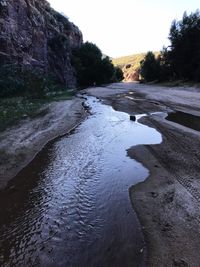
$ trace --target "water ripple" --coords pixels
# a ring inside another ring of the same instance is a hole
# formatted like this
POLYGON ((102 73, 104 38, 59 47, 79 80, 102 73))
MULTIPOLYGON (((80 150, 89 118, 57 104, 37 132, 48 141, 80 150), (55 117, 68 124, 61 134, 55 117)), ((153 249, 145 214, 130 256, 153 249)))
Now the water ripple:
POLYGON ((2 217, 0 221, 0 241, 1 253, 0 260, 1 266, 116 266, 132 266, 136 261, 141 267, 143 263, 143 257, 139 252, 143 244, 142 234, 139 230, 139 225, 130 203, 128 192, 129 187, 145 179, 148 172, 142 165, 128 158, 125 151, 130 147, 139 144, 157 143, 161 141, 161 136, 153 129, 135 122, 130 121, 127 114, 115 111, 111 107, 103 105, 90 96, 88 103, 92 108, 93 115, 75 130, 73 134, 62 138, 51 144, 40 153, 31 164, 16 177, 16 192, 12 193, 8 190, 0 198, 0 205, 2 217))

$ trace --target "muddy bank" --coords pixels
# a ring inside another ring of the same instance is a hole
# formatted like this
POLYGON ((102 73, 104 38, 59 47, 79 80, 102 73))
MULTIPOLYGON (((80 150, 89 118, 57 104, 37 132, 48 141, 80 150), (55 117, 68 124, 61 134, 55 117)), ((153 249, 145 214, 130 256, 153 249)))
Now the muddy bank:
POLYGON ((13 177, 25 166, 30 162, 33 158, 42 148, 46 143, 60 135, 64 134, 81 122, 86 116, 84 108, 82 106, 82 100, 79 98, 73 98, 75 99, 65 101, 55 102, 48 105, 44 108, 48 111, 43 113, 45 115, 36 117, 33 119, 27 119, 23 121, 18 125, 8 129, 0 134, 0 189, 4 188, 9 180, 13 177))
POLYGON ((146 181, 130 188, 130 194, 132 203, 142 225, 148 250, 148 261, 147 266, 191 266, 198 267, 200 260, 199 252, 200 246, 200 210, 199 206, 200 196, 200 184, 199 179, 200 167, 200 134, 199 132, 179 124, 166 120, 167 113, 171 111, 176 110, 198 116, 200 116, 200 92, 198 88, 170 88, 155 86, 142 85, 131 83, 126 84, 114 84, 108 88, 88 90, 88 93, 93 94, 112 106, 117 110, 125 111, 130 114, 148 114, 139 121, 154 128, 155 128, 162 134, 163 142, 158 145, 150 145, 133 147, 128 150, 128 155, 140 162, 149 169, 150 174, 146 181), (113 92, 115 87, 119 89, 117 94, 113 92), (153 112, 162 112, 155 115, 149 115, 153 112))
POLYGON ((133 205, 138 215, 144 231, 149 250, 148 257, 149 266, 199 266, 200 259, 199 252, 200 246, 199 242, 200 234, 200 213, 199 202, 200 198, 199 187, 200 187, 199 178, 200 169, 199 164, 199 158, 200 136, 189 131, 184 131, 183 129, 175 128, 159 119, 144 118, 143 122, 159 130, 163 137, 163 142, 159 145, 142 146, 129 149, 128 155, 142 163, 150 170, 150 175, 146 181, 131 188, 130 192, 133 205))

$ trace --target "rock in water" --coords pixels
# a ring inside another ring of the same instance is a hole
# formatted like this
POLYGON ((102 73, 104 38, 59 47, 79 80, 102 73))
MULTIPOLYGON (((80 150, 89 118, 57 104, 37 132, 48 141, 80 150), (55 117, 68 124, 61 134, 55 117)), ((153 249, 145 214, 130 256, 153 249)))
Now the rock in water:
POLYGON ((69 88, 73 88, 76 84, 75 72, 71 64, 71 50, 82 45, 82 34, 79 29, 64 16, 52 9, 46 0, 0 0, 0 62, 4 64, 16 64, 23 67, 38 68, 46 73, 50 72, 55 74, 59 80, 69 88))
POLYGON ((134 115, 130 115, 130 120, 135 121, 136 121, 136 116, 134 115))

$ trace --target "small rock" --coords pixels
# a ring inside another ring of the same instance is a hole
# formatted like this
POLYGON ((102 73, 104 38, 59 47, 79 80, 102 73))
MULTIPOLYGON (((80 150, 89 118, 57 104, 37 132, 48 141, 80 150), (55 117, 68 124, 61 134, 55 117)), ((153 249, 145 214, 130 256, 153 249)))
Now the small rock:
POLYGON ((135 121, 136 121, 136 116, 134 115, 130 115, 130 120, 135 121))

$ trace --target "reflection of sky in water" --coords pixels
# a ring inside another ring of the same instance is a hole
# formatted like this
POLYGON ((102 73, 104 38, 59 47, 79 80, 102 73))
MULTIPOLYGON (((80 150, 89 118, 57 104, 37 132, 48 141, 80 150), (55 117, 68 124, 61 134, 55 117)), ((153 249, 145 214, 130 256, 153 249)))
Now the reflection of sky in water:
POLYGON ((190 128, 195 130, 200 131, 200 118, 199 116, 195 116, 191 114, 186 113, 179 111, 175 112, 173 112, 169 114, 166 118, 168 120, 179 124, 190 128))
MULTIPOLYGON (((46 152, 47 162, 38 168, 31 167, 27 179, 34 179, 38 181, 34 188, 30 188, 30 194, 26 200, 26 204, 19 217, 13 219, 9 227, 4 231, 3 238, 12 241, 8 249, 12 251, 7 263, 27 264, 28 260, 39 263, 44 266, 51 266, 57 264, 61 266, 123 266, 132 266, 134 262, 142 263, 142 255, 137 253, 143 245, 143 241, 138 222, 131 206, 128 191, 130 186, 144 180, 149 172, 139 163, 127 157, 127 149, 134 145, 145 144, 156 144, 161 142, 161 136, 156 130, 132 121, 126 113, 114 111, 110 106, 103 105, 90 96, 87 103, 92 107, 91 111, 93 114, 77 128, 73 135, 63 137, 54 143, 46 152)), ((22 172, 22 176, 27 174, 22 172)))

